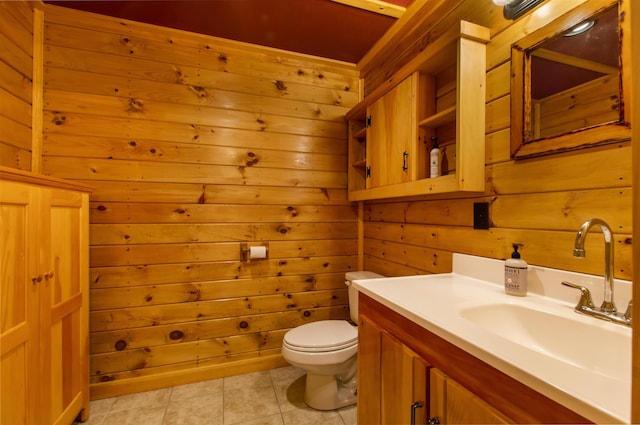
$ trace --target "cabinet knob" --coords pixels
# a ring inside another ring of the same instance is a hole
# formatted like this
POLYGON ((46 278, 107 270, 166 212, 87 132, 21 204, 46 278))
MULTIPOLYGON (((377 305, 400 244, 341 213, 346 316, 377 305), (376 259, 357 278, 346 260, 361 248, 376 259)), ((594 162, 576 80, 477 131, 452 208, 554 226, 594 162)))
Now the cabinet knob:
POLYGON ((38 276, 33 276, 32 278, 32 282, 33 284, 40 283, 43 279, 43 275, 41 274, 36 275, 38 276))

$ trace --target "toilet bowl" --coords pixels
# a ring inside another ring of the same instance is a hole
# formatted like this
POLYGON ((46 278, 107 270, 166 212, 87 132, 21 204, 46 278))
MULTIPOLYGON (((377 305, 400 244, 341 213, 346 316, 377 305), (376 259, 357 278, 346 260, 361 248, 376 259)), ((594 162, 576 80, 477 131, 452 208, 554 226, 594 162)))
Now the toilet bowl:
POLYGON ((347 272, 345 282, 349 289, 349 301, 351 321, 343 320, 326 320, 308 323, 292 329, 285 334, 283 341, 282 352, 283 358, 293 365, 306 371, 305 402, 308 406, 318 410, 331 410, 355 404, 356 400, 356 382, 358 337, 356 324, 358 311, 357 307, 358 291, 350 285, 353 280, 360 279, 379 278, 384 276, 371 272, 347 272))

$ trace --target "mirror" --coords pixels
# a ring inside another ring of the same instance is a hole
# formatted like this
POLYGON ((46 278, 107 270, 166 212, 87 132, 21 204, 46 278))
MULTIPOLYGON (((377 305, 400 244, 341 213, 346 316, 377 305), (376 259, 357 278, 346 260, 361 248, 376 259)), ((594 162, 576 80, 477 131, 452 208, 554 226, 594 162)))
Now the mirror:
POLYGON ((629 47, 623 38, 624 12, 622 2, 601 0, 592 2, 587 2, 512 45, 511 119, 511 138, 512 158, 523 158, 630 140, 628 102, 625 102, 625 80, 624 66, 629 60, 625 55, 629 47))

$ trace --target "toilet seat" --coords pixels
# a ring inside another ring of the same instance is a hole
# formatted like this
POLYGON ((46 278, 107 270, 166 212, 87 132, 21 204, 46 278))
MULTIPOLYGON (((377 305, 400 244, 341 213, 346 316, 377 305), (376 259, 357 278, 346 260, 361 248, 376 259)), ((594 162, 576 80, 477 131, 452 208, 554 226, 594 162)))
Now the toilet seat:
POLYGON ((345 320, 323 320, 302 325, 287 332, 284 337, 283 344, 292 350, 302 352, 315 353, 336 351, 352 347, 358 344, 358 335, 356 327, 345 320))

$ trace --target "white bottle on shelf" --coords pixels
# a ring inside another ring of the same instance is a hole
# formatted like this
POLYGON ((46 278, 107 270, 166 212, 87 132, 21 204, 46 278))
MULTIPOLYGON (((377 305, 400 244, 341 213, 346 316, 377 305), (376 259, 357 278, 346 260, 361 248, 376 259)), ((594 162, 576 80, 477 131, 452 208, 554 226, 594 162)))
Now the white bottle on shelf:
POLYGON ((431 139, 433 143, 433 146, 430 152, 430 176, 431 178, 440 176, 440 149, 438 145, 436 136, 432 136, 431 139))

